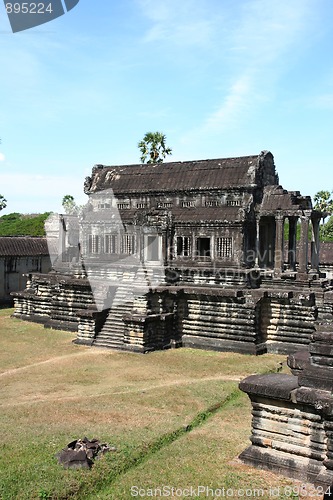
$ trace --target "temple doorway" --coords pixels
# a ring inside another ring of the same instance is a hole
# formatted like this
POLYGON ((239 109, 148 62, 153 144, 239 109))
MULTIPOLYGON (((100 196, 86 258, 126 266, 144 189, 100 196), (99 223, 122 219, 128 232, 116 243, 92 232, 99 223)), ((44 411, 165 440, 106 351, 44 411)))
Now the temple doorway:
POLYGON ((275 226, 275 221, 274 217, 269 216, 260 218, 259 233, 259 267, 264 268, 274 268, 274 261, 275 239, 275 235, 276 231, 275 226))

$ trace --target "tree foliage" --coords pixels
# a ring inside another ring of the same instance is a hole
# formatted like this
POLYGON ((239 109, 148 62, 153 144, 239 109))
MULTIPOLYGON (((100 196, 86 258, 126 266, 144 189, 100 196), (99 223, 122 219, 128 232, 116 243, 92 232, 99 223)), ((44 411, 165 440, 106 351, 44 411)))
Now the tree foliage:
POLYGON ((46 211, 46 213, 34 215, 26 215, 18 213, 13 213, 5 215, 0 218, 0 236, 45 236, 45 232, 44 225, 45 221, 51 213, 46 211))
POLYGON ((314 199, 315 205, 314 203, 314 208, 323 212, 323 221, 324 223, 326 217, 333 214, 333 199, 332 197, 333 193, 326 190, 321 190, 315 194, 314 199))
POLYGON ((62 200, 62 205, 64 209, 66 214, 71 215, 73 215, 78 214, 80 207, 77 205, 73 196, 68 194, 64 196, 62 200))
POLYGON ((6 209, 7 204, 7 200, 5 199, 3 195, 0 194, 0 211, 4 209, 5 207, 6 209))
POLYGON ((143 140, 138 143, 138 147, 141 153, 140 161, 143 163, 147 162, 149 164, 162 163, 165 157, 172 154, 172 149, 166 146, 166 136, 160 132, 147 132, 144 137, 143 140))
POLYGON ((332 242, 333 240, 333 216, 331 216, 325 224, 321 225, 320 230, 320 237, 321 241, 328 242, 332 242))

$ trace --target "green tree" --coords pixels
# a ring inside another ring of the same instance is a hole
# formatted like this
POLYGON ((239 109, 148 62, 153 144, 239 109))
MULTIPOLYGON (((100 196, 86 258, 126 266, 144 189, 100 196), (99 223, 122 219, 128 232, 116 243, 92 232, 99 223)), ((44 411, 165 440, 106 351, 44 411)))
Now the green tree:
POLYGON ((0 195, 0 211, 4 209, 5 207, 6 209, 7 204, 7 200, 5 199, 3 195, 0 195))
POLYGON ((332 215, 333 211, 333 204, 332 193, 326 190, 321 190, 315 194, 314 199, 315 205, 314 203, 314 208, 323 212, 323 223, 325 222, 325 218, 329 215, 332 215))
POLYGON ((321 225, 320 230, 320 235, 321 241, 328 242, 332 242, 333 240, 333 216, 331 216, 325 224, 321 225))
POLYGON ((62 205, 64 209, 66 214, 76 215, 79 211, 79 208, 75 201, 74 197, 71 195, 65 195, 62 200, 62 205))
POLYGON ((35 214, 33 215, 29 214, 11 213, 0 217, 0 236, 45 236, 44 224, 46 219, 50 216, 50 212, 47 212, 43 214, 35 214))
POLYGON ((138 147, 141 153, 140 159, 143 164, 147 161, 148 164, 162 163, 165 157, 172 154, 172 149, 166 146, 166 136, 160 132, 147 132, 144 137, 143 140, 138 143, 138 147))

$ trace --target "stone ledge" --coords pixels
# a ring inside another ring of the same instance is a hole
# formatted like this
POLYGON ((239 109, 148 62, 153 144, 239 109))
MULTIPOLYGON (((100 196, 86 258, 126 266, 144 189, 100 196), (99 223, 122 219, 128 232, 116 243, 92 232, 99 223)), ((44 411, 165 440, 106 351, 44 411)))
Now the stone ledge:
POLYGON ((184 284, 181 288, 185 294, 195 294, 195 295, 199 294, 205 296, 222 296, 236 298, 244 298, 244 290, 240 289, 230 288, 221 288, 218 284, 210 287, 206 287, 201 285, 192 285, 188 286, 184 284))
POLYGON ((217 351, 224 352, 228 352, 228 351, 241 353, 244 354, 260 354, 266 352, 264 344, 256 344, 253 342, 237 341, 233 341, 229 339, 220 339, 213 336, 209 337, 186 335, 186 334, 182 336, 182 346, 189 348, 194 348, 217 351))
POLYGON ((321 389, 325 391, 333 391, 333 366, 320 366, 319 364, 313 365, 309 364, 306 368, 299 376, 299 385, 302 386, 318 389, 321 389))
POLYGON ((266 344, 267 353, 281 354, 285 354, 289 355, 289 354, 297 352, 306 348, 308 344, 304 343, 298 343, 289 341, 287 342, 282 340, 280 341, 267 341, 266 344))
POLYGON ((313 407, 319 412, 326 415, 333 415, 333 398, 331 392, 319 389, 316 389, 308 387, 300 387, 293 391, 291 396, 294 403, 299 404, 305 404, 313 407))
POLYGON ((280 451, 263 448, 258 446, 252 445, 242 452, 239 457, 241 461, 247 465, 274 472, 276 474, 280 474, 294 479, 307 481, 316 485, 323 486, 328 486, 333 483, 333 473, 331 473, 318 461, 295 455, 294 456, 280 451))
POLYGON ((293 375, 281 374, 267 374, 265 375, 251 375, 240 382, 239 387, 242 391, 252 396, 268 397, 270 399, 279 399, 287 401, 291 401, 291 392, 295 389, 299 387, 297 377, 293 375))

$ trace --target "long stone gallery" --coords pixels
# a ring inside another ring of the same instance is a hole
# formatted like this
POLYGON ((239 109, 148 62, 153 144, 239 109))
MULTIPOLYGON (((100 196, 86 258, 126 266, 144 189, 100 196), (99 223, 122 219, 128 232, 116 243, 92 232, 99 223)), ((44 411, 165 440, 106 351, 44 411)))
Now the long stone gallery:
POLYGON ((48 327, 77 331, 77 343, 141 352, 182 346, 258 354, 266 352, 290 353, 309 346, 317 322, 332 311, 332 295, 329 283, 319 273, 319 224, 322 213, 313 210, 310 197, 287 191, 280 186, 272 153, 263 150, 258 156, 149 165, 108 166, 96 165, 83 185, 90 200, 80 216, 61 216, 49 222, 48 238, 50 247, 58 247, 53 259, 53 269, 49 274, 32 273, 25 290, 14 294, 16 317, 43 323, 48 327), (296 237, 297 227, 300 232, 299 242, 296 237))

